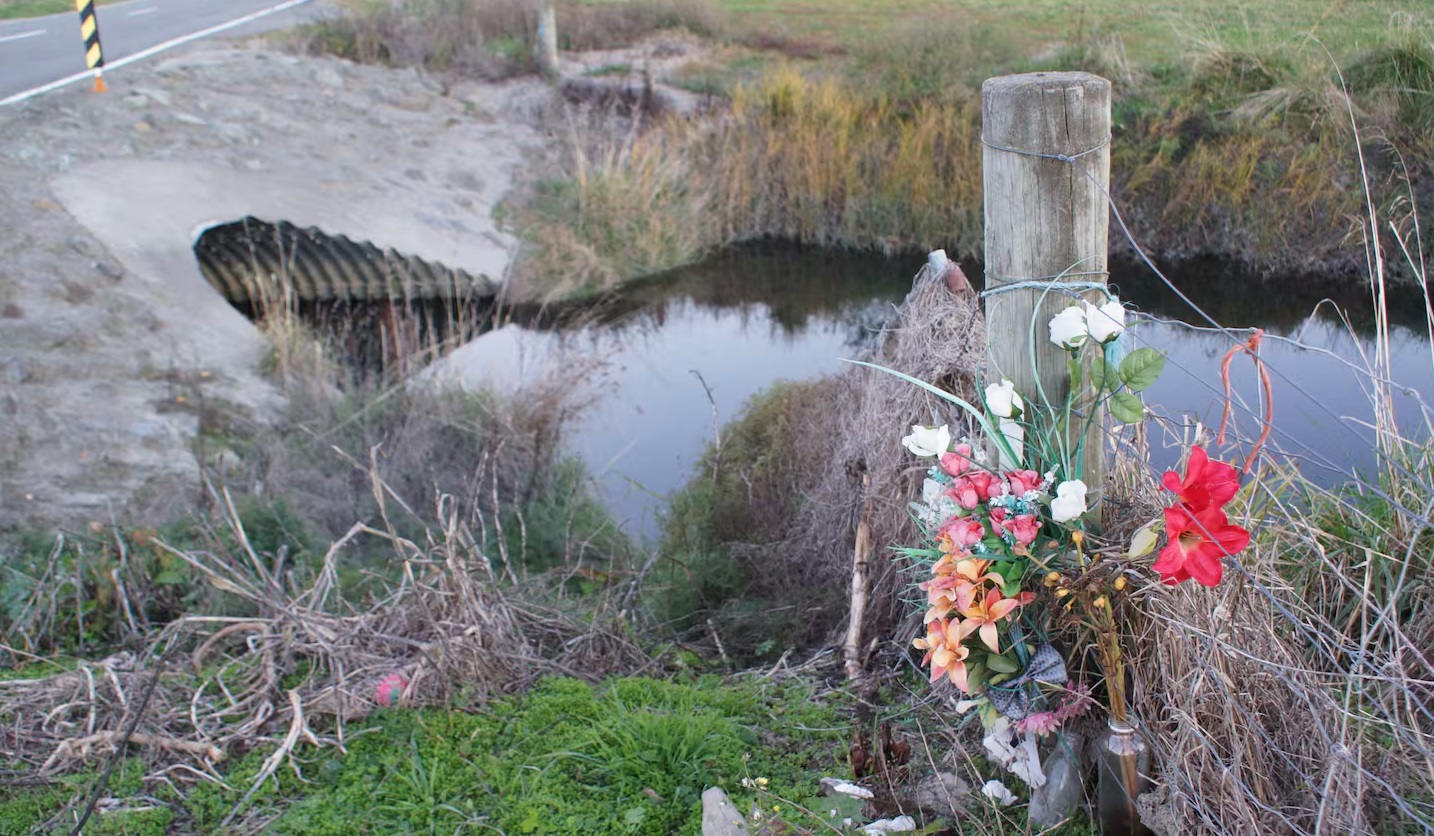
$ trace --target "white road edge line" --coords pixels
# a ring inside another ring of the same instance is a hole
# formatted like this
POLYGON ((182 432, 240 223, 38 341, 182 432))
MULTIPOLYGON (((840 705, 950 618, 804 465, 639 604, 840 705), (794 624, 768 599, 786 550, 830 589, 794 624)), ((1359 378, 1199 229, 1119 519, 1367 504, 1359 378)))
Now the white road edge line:
MULTIPOLYGON (((107 63, 104 69, 108 71, 136 62, 181 45, 201 39, 310 2, 312 0, 288 0, 288 1, 225 23, 155 45, 132 55, 107 63)), ((38 87, 0 99, 0 108, 94 77, 93 71, 84 71, 38 87)))
POLYGON ((0 43, 15 41, 34 37, 46 34, 47 30, 40 29, 23 32, 17 34, 5 36, 0 36, 0 43))
POLYGON ((133 11, 127 13, 127 16, 139 16, 157 12, 159 11, 158 7, 150 7, 133 11))

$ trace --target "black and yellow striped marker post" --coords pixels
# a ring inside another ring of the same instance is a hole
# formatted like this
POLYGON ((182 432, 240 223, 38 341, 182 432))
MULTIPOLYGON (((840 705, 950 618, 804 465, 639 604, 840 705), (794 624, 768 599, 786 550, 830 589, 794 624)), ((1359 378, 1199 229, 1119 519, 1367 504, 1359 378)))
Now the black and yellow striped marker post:
POLYGON ((80 15, 82 37, 85 45, 87 67, 95 72, 95 92, 105 92, 107 88, 103 78, 104 59, 98 29, 98 25, 95 7, 95 0, 76 0, 76 7, 80 15))

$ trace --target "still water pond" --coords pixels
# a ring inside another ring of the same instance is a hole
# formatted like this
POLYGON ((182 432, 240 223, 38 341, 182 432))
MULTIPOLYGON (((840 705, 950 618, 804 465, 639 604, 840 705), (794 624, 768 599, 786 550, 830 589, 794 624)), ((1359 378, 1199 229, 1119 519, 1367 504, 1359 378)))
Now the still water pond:
MULTIPOLYGON (((830 252, 764 248, 738 250, 625 291, 621 299, 559 317, 518 314, 516 323, 460 349, 444 364, 448 372, 476 381, 500 373, 516 376, 561 358, 602 358, 589 380, 597 397, 570 444, 595 473, 608 504, 632 536, 651 541, 658 535, 664 497, 688 481, 716 422, 728 422, 748 398, 778 381, 808 379, 838 371, 905 296, 922 258, 891 259, 830 252)), ((1327 306, 1311 314, 1328 290, 1294 278, 1265 282, 1213 264, 1187 266, 1171 278, 1194 302, 1228 328, 1265 327, 1264 356, 1275 371, 1276 442, 1314 478, 1329 485, 1372 465, 1368 376, 1348 367, 1340 357, 1360 366, 1375 350, 1366 294, 1346 293, 1335 301, 1358 315, 1348 330, 1327 306)), ((1218 367, 1231 339, 1183 324, 1204 322, 1143 267, 1112 265, 1112 282, 1131 305, 1155 318, 1135 328, 1136 340, 1168 354, 1167 371, 1146 396, 1154 411, 1170 418, 1172 427, 1218 423, 1224 402, 1218 367)), ((1434 369, 1420 301, 1417 297, 1392 301, 1391 377, 1406 387, 1394 404, 1402 428, 1423 427, 1420 399, 1434 390, 1434 369)), ((1248 361, 1236 361, 1234 391, 1252 409, 1259 409, 1259 387, 1248 361)), ((1154 433, 1156 466, 1167 466, 1177 454, 1172 441, 1154 433)), ((1250 438, 1259 430, 1249 411, 1238 416, 1241 431, 1250 438)), ((967 275, 978 278, 979 268, 967 265, 967 275)))

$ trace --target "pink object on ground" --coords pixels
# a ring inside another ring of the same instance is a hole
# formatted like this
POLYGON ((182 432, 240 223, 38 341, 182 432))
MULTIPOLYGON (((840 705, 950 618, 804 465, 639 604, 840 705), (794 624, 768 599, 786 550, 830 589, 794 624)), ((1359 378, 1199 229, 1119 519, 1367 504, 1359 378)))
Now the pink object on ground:
POLYGON ((402 675, 397 673, 392 673, 383 678, 376 687, 376 701, 380 706, 388 707, 396 703, 410 682, 402 675))

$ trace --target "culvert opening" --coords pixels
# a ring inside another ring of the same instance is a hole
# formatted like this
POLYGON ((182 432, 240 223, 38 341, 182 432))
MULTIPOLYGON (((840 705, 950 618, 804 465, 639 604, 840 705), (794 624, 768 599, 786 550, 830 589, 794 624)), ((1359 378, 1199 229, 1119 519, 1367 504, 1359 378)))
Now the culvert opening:
POLYGON ((232 306, 260 326, 296 322, 312 329, 337 358, 362 374, 404 371, 470 339, 490 327, 496 310, 496 287, 485 278, 366 242, 327 234, 315 228, 249 217, 210 227, 198 237, 193 248, 204 277, 232 306))

